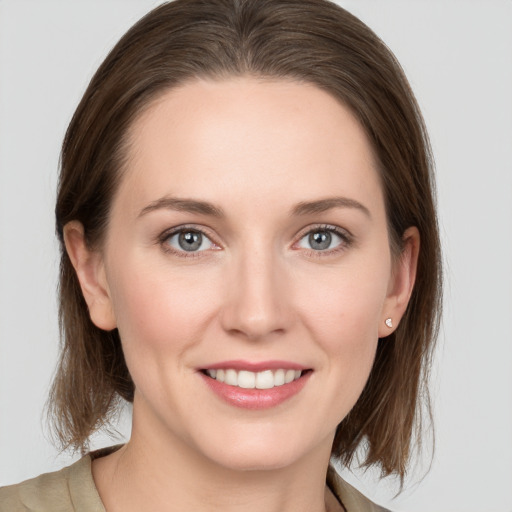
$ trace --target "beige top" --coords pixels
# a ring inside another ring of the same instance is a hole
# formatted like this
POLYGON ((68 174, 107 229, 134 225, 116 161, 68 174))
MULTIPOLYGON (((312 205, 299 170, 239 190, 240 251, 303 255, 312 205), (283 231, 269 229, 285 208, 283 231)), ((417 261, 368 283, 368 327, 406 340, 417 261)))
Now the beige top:
MULTIPOLYGON (((0 488, 0 512, 106 512, 92 477, 91 461, 99 455, 93 453, 85 456, 73 464, 59 471, 44 474, 37 477, 18 484, 0 488)), ((334 480, 332 490, 347 512, 386 512, 386 510, 374 504, 355 489, 336 475, 330 475, 334 480)))

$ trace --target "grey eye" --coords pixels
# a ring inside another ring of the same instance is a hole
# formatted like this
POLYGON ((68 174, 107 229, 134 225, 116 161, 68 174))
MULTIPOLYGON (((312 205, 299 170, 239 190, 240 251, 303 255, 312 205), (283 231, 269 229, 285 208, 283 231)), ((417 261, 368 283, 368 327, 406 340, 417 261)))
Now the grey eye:
POLYGON ((328 249, 331 243, 332 237, 331 233, 326 231, 317 231, 319 232, 310 233, 308 237, 308 241, 311 247, 312 248, 318 250, 323 250, 328 249))
POLYGON ((196 252, 210 249, 213 245, 211 241, 202 233, 198 231, 187 229, 175 233, 168 238, 167 243, 174 249, 178 251, 192 252, 196 252))
POLYGON ((317 251, 322 251, 338 247, 343 241, 342 237, 333 231, 324 229, 317 229, 306 234, 299 242, 299 247, 310 249, 317 251))
POLYGON ((201 246, 202 242, 202 237, 201 233, 189 231, 180 233, 178 237, 178 241, 180 248, 186 251, 194 251, 198 250, 201 246))

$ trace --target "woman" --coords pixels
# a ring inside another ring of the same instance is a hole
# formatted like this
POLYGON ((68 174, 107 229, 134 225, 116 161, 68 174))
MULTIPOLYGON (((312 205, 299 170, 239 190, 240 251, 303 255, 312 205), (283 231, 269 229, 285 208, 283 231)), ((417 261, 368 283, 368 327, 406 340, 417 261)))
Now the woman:
POLYGON ((69 469, 0 490, 1 510, 215 510, 376 510, 380 509, 339 479, 329 465, 331 458, 348 465, 362 445, 366 464, 380 466, 384 475, 404 475, 411 450, 418 402, 437 330, 440 292, 440 261, 428 141, 418 108, 400 67, 380 40, 356 18, 325 0, 292 1, 178 0, 155 9, 134 26, 114 48, 91 81, 65 136, 56 212, 57 229, 62 246, 61 293, 62 354, 50 401, 62 445, 86 450, 88 437, 114 414, 120 398, 133 403, 132 437, 126 445, 87 455, 69 469))

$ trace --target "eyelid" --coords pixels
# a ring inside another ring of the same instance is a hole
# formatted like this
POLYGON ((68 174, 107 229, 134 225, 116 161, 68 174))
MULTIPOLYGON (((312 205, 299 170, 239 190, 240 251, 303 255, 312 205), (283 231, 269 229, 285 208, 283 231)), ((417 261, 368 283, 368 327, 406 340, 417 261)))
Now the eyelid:
POLYGON ((354 237, 352 233, 348 230, 339 226, 334 225, 330 224, 321 223, 319 224, 315 224, 309 225, 298 232, 295 238, 300 239, 306 235, 312 232, 321 231, 328 231, 333 232, 337 234, 346 239, 352 240, 354 237))

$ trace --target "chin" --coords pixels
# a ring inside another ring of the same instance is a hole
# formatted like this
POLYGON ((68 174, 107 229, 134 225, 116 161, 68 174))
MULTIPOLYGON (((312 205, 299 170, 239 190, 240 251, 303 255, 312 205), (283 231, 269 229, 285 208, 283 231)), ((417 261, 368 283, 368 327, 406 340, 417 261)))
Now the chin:
MULTIPOLYGON (((261 471, 278 470, 292 466, 305 458, 310 451, 304 441, 296 440, 289 434, 285 437, 277 436, 273 438, 269 436, 253 436, 250 440, 234 436, 229 443, 214 443, 215 448, 220 447, 211 451, 211 446, 204 449, 203 453, 216 464, 229 470, 238 471, 261 471)), ((328 450, 330 454, 330 444, 328 450)))
POLYGON ((299 457, 294 457, 287 454, 270 454, 260 449, 258 453, 248 453, 244 452, 235 454, 225 454, 225 456, 214 461, 219 465, 229 470, 236 471, 262 471, 279 470, 293 465, 299 457))

